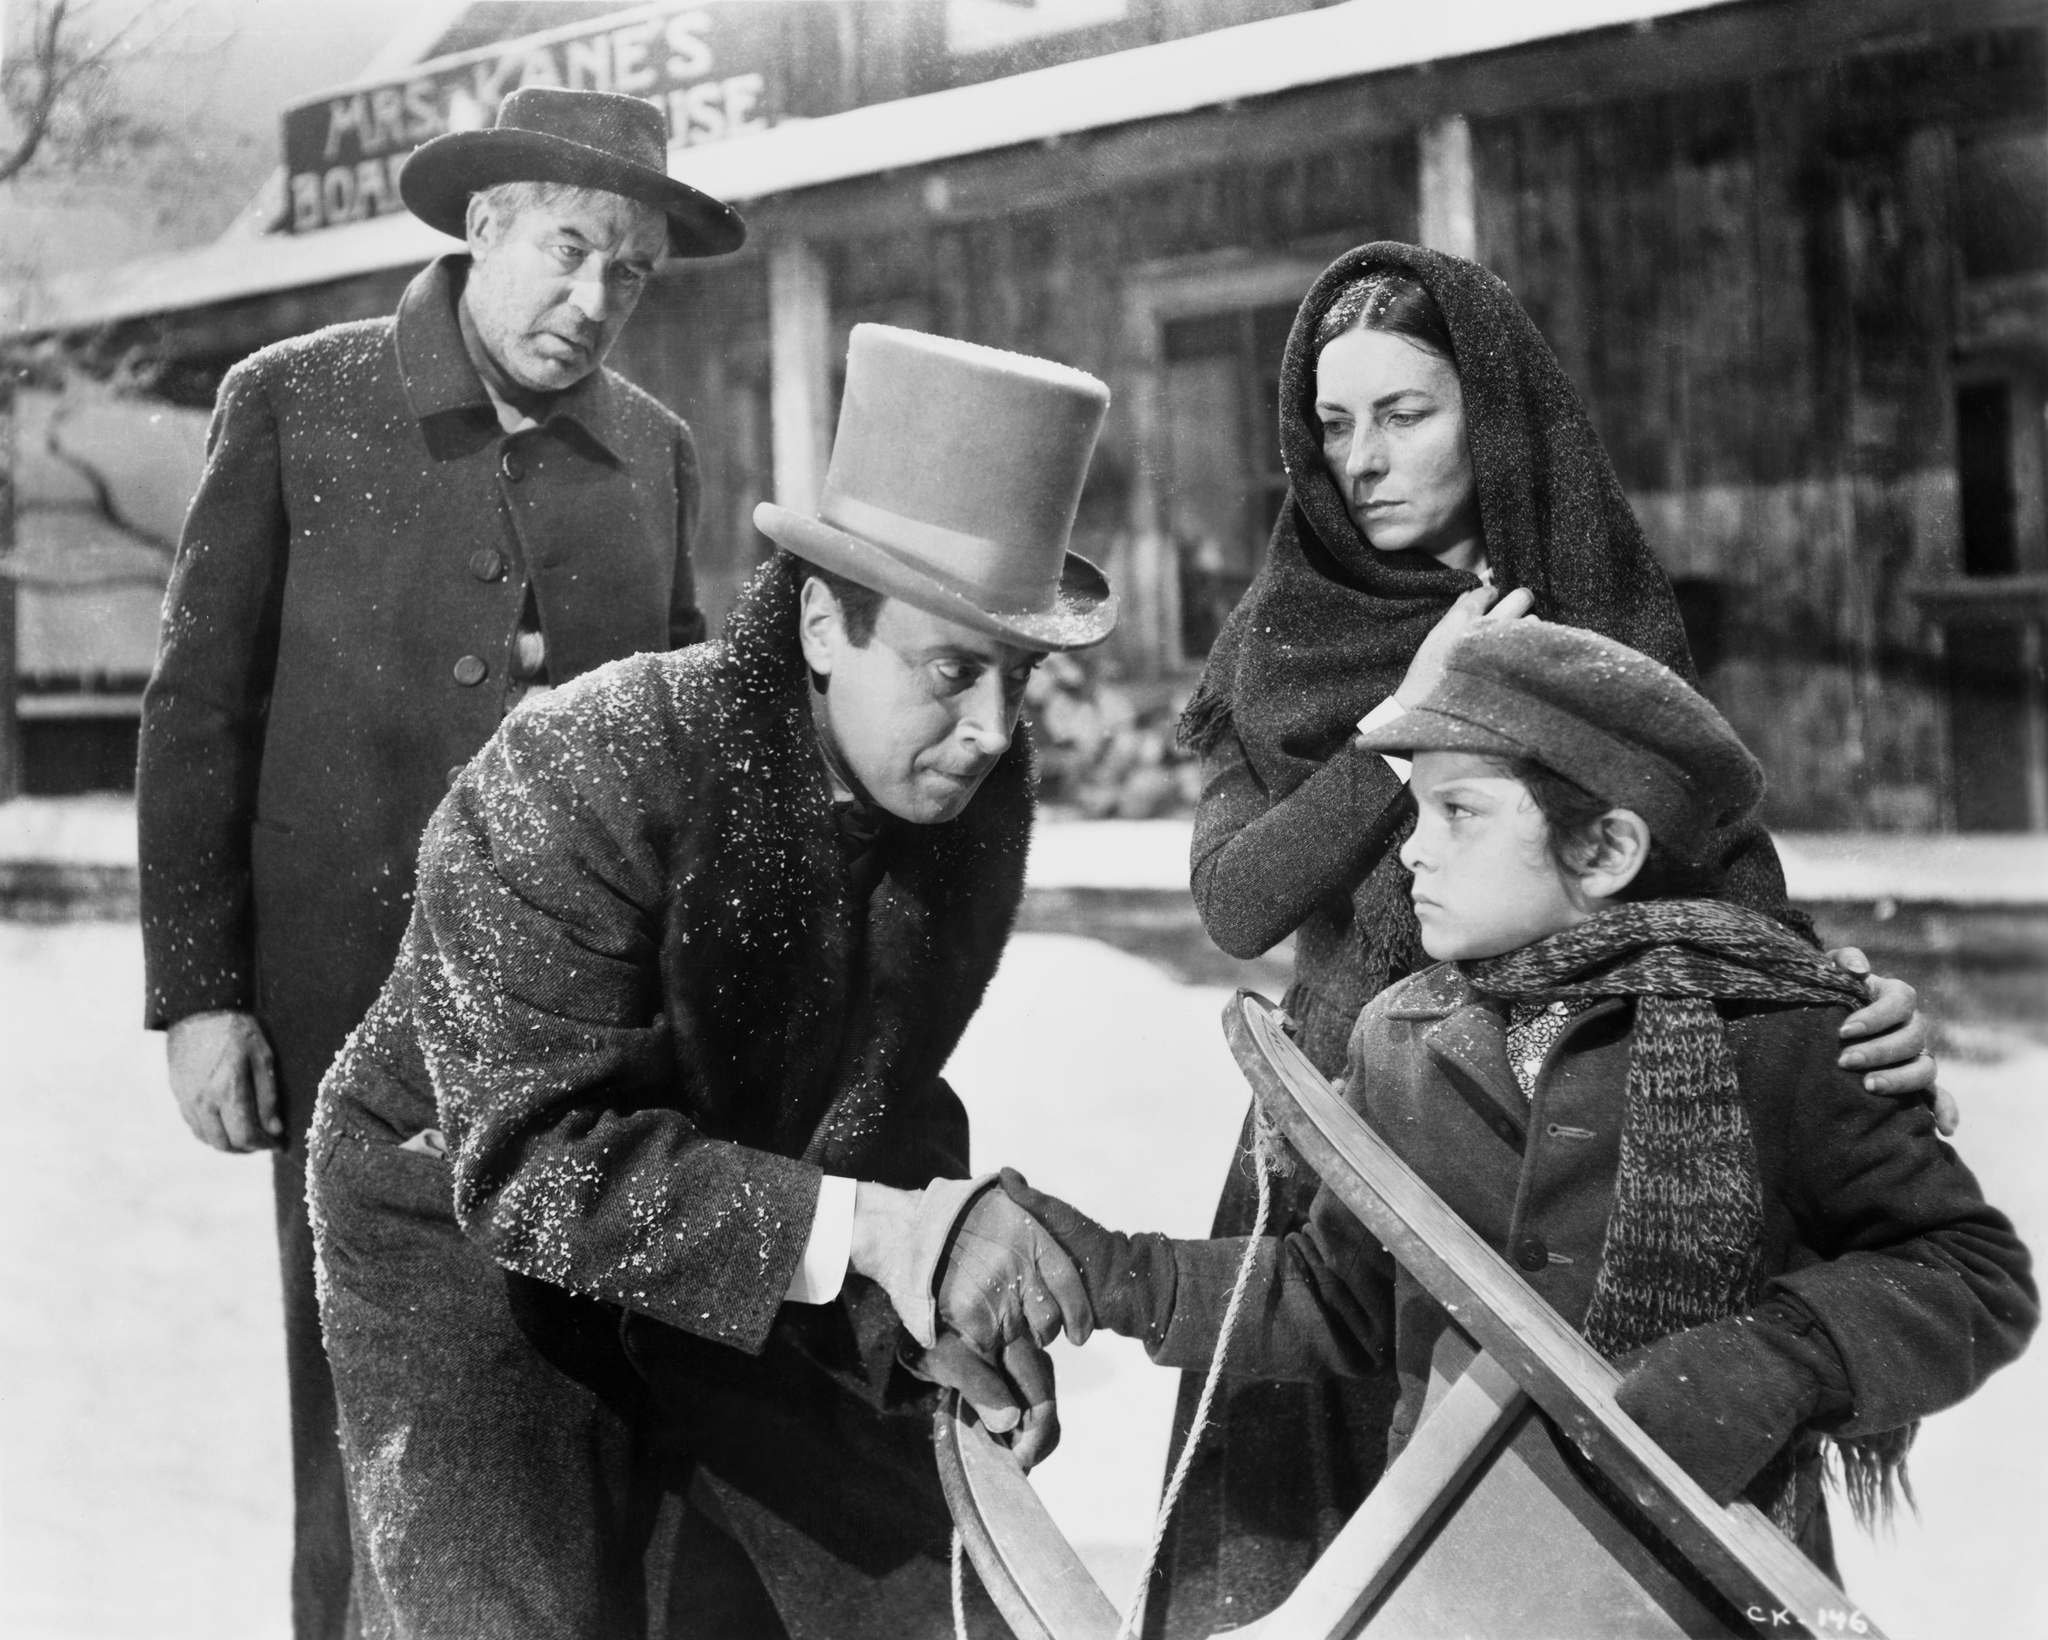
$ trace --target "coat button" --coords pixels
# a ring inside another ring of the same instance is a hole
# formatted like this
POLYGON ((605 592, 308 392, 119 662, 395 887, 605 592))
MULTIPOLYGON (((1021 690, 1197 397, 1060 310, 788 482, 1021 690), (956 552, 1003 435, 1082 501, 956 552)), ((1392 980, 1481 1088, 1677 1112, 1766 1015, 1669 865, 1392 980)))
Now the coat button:
POLYGON ((508 446, 502 453, 500 466, 501 474, 508 482, 519 483, 526 474, 526 464, 517 451, 508 446))
POLYGON ((1547 1268, 1549 1261, 1548 1247, 1543 1238, 1532 1233, 1518 1238, 1514 1250, 1516 1263, 1525 1272, 1538 1272, 1547 1268))
POLYGON ((490 548, 481 548, 469 558, 469 570, 475 578, 484 582, 495 582, 503 577, 506 567, 506 560, 500 552, 490 548))
POLYGON ((465 655, 454 664, 453 673, 455 680, 463 686, 473 686, 482 682, 488 674, 488 668, 485 661, 474 655, 465 655))

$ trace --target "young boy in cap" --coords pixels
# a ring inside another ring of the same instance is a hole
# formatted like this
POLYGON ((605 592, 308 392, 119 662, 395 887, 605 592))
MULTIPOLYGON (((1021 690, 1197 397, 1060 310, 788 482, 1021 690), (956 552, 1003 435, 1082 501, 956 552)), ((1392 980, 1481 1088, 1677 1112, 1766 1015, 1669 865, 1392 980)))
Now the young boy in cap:
MULTIPOLYGON (((1714 708, 1665 666, 1598 634, 1532 620, 1475 626, 1425 704, 1365 737, 1370 749, 1412 757, 1418 824, 1403 850, 1426 951, 1439 961, 1367 1006, 1350 1037, 1346 1101, 1562 1315, 1625 1371, 1619 1402, 1721 1503, 1747 1494, 1832 1573, 1819 1440, 1834 1442, 1859 1516, 1884 1500, 1919 1418, 1957 1402, 2020 1351, 2039 1317, 2027 1252, 1920 1107, 1869 1099, 1835 1062, 1840 1018, 1863 999, 1853 980, 1769 918, 1711 899, 1714 834, 1750 815, 1763 794, 1762 770, 1714 708)), ((1232 1371, 1271 1379, 1346 1376, 1395 1364, 1403 1384, 1391 1449, 1413 1433, 1449 1317, 1325 1188, 1305 1230, 1260 1245, 1249 1306, 1230 1347, 1232 1371)), ((1004 1182, 1082 1267, 1098 1324, 1141 1338, 1160 1365, 1206 1367, 1244 1243, 1113 1234, 1009 1173, 1004 1182)))

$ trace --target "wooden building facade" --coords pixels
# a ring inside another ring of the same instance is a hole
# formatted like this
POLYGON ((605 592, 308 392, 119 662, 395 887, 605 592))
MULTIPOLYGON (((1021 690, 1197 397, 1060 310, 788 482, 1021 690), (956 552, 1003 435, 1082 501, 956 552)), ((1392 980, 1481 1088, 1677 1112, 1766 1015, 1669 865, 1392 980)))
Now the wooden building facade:
MULTIPOLYGON (((1002 79, 1058 93, 1091 66, 1167 72, 1187 37, 1236 21, 1255 94, 1138 117, 1077 120, 1033 140, 947 152, 750 198, 751 244, 737 258, 664 270, 612 361, 691 419, 706 461, 707 501, 699 564, 714 616, 764 549, 749 520, 758 499, 807 505, 822 479, 847 329, 877 319, 1056 357, 1104 376, 1115 398, 1083 504, 1077 545, 1109 566, 1128 610, 1106 663, 1130 678, 1183 686, 1256 566, 1281 498, 1273 402, 1280 347, 1300 293, 1332 254, 1369 238, 1415 239, 1478 257, 1515 289, 1586 399, 1652 542, 1676 582, 1708 688, 1771 770, 1770 823, 1822 830, 2048 829, 2048 712, 2041 652, 2048 623, 2048 23, 2032 0, 1736 0, 1331 78, 1307 60, 1292 81, 1257 52, 1363 16, 1359 6, 1127 4, 1106 25, 968 62, 937 60, 929 6, 846 7, 843 51, 898 64, 899 112, 944 112, 1002 79)), ((109 349, 147 340, 193 398, 251 347, 320 322, 390 310, 409 266, 123 321, 103 333, 109 349)))

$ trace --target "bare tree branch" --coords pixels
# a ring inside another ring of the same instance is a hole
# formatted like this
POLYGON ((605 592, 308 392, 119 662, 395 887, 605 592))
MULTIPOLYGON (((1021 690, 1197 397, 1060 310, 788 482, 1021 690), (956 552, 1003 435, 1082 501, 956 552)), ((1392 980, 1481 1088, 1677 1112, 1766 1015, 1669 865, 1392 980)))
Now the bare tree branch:
POLYGON ((24 170, 50 142, 67 112, 77 118, 81 148, 92 158, 105 148, 151 141, 156 133, 107 104, 107 79, 114 52, 134 41, 153 18, 163 24, 130 55, 143 55, 162 43, 191 5, 165 19, 162 0, 150 0, 96 43, 87 36, 91 0, 39 0, 29 8, 28 51, 10 55, 0 70, 0 98, 16 131, 11 143, 0 148, 0 184, 24 170))
POLYGON ((29 51, 24 65, 19 59, 10 60, 0 72, 0 87, 21 128, 12 152, 0 156, 0 182, 11 178, 33 159, 47 134, 58 100, 79 71, 63 62, 63 27, 69 0, 53 0, 46 13, 39 5, 31 14, 29 51), (23 79, 29 83, 26 91, 19 88, 23 79))

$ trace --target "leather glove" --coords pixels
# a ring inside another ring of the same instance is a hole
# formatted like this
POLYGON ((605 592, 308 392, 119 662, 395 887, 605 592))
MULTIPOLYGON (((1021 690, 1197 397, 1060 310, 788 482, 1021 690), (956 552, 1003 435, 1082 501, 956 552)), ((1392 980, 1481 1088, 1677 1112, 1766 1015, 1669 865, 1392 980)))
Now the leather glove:
POLYGON ((943 1333, 929 1350, 912 1344, 900 1356, 905 1368, 922 1380, 958 1391, 993 1435, 1008 1435, 1011 1450, 1026 1471, 1056 1448, 1060 1436, 1053 1365, 1050 1356, 1029 1338, 1020 1338, 1005 1347, 1001 1369, 980 1357, 957 1333, 943 1333))
POLYGON ((927 1297, 920 1313, 901 1314, 906 1329, 929 1348, 942 1328, 958 1332, 984 1359, 997 1359, 1007 1344, 1022 1336, 1041 1346, 1064 1330, 1074 1343, 1084 1343, 1095 1323, 1081 1275, 1056 1240, 993 1184, 993 1174, 971 1181, 935 1179, 924 1190, 914 1231, 912 1291, 927 1297))
POLYGON ((1079 1268, 1097 1323, 1116 1333, 1141 1339, 1151 1350, 1163 1341, 1173 1314, 1177 1280, 1177 1266, 1171 1239, 1155 1233, 1128 1235, 1110 1231, 1060 1199, 1033 1189, 1016 1170, 1005 1168, 1000 1175, 1002 1189, 1058 1242, 1079 1268))
POLYGON ((1721 1505, 1733 1501, 1805 1422, 1847 1411, 1854 1404, 1847 1376, 1835 1347, 1811 1312, 1789 1296, 1778 1296, 1749 1312, 1668 1336, 1622 1359, 1624 1378, 1616 1393, 1617 1403, 1721 1505))

